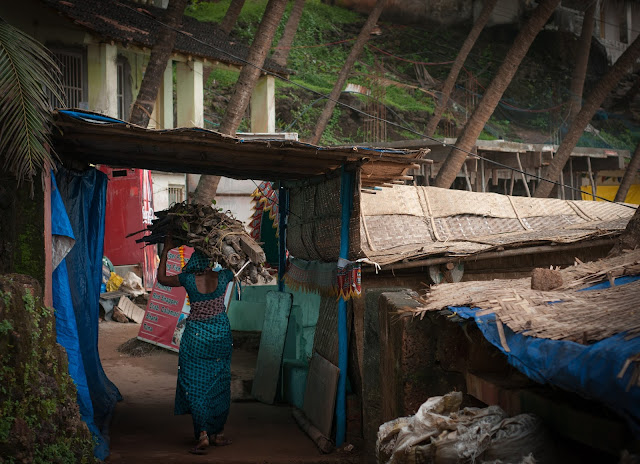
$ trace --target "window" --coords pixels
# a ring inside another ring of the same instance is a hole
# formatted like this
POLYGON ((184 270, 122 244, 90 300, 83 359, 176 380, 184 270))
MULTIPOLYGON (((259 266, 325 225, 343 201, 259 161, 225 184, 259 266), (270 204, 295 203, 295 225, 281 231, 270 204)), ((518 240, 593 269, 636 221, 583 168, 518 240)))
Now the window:
POLYGON ((124 120, 128 120, 130 115, 130 108, 132 103, 131 74, 130 66, 127 58, 119 54, 117 61, 117 111, 117 118, 124 120))
POLYGON ((171 183, 168 187, 168 202, 169 208, 175 204, 180 203, 184 201, 184 187, 180 185, 171 185, 171 183))
POLYGON ((85 91, 86 87, 85 82, 86 77, 84 56, 82 52, 54 51, 54 55, 62 73, 62 84, 65 101, 61 103, 63 107, 72 108, 87 108, 86 95, 85 91))
POLYGON ((118 61, 117 66, 117 116, 120 120, 125 118, 124 87, 124 63, 118 61))

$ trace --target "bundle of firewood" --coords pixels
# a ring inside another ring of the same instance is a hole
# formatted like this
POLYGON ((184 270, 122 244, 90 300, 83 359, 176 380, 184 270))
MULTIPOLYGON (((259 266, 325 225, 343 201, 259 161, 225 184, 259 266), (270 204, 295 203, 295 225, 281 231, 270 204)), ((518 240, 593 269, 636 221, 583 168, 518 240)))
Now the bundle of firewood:
POLYGON ((163 242, 166 236, 170 235, 175 245, 186 245, 201 251, 224 267, 233 271, 240 280, 258 283, 260 276, 267 282, 273 278, 263 266, 266 260, 264 252, 258 243, 253 240, 245 230, 242 222, 234 218, 230 213, 208 206, 183 203, 179 203, 166 210, 154 213, 157 217, 147 228, 132 235, 147 231, 147 234, 135 241, 139 243, 154 244, 163 242))

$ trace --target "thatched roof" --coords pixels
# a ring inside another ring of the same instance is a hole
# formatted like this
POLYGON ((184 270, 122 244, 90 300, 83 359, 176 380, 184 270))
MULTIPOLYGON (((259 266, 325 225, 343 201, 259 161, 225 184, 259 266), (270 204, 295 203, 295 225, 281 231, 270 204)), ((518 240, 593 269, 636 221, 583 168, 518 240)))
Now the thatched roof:
POLYGON ((376 195, 361 195, 361 246, 364 254, 377 263, 394 267, 410 267, 414 265, 425 265, 428 258, 447 257, 452 260, 495 252, 504 253, 511 249, 531 247, 538 245, 568 244, 615 236, 622 231, 635 211, 633 206, 603 202, 513 197, 491 193, 482 193, 426 187, 398 186, 379 190, 376 195))

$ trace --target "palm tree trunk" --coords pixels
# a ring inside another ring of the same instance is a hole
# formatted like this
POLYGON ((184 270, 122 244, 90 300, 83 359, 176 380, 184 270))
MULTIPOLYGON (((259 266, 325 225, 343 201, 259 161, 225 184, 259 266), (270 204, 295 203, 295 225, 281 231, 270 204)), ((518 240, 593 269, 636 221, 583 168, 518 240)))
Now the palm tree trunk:
POLYGON ((561 0, 541 0, 538 5, 517 36, 498 71, 474 112, 465 126, 461 135, 449 153, 438 173, 434 186, 444 188, 449 188, 455 179, 466 158, 467 153, 471 151, 486 122, 491 116, 501 97, 511 81, 534 39, 561 0))
POLYGON ((467 57, 487 22, 498 0, 485 0, 480 14, 461 48, 443 85, 440 98, 439 99, 433 115, 428 122, 425 133, 429 137, 433 136, 441 119, 443 113, 447 105, 460 71, 465 63, 467 57))
POLYGON ((260 76, 262 68, 286 6, 287 0, 269 0, 263 17, 256 33, 248 54, 247 60, 249 64, 244 65, 236 83, 233 94, 227 106, 224 119, 220 127, 220 132, 229 135, 234 135, 241 122, 250 100, 251 94, 260 76))
POLYGON ((318 144, 332 114, 343 87, 354 64, 364 47, 369 38, 371 31, 375 25, 385 5, 386 0, 377 0, 376 4, 361 30, 339 74, 336 82, 329 96, 329 98, 317 122, 315 133, 308 142, 312 144, 318 144))
POLYGON ((608 257, 620 256, 627 250, 634 250, 640 246, 640 208, 637 208, 635 213, 632 217, 625 229, 616 242, 616 243, 609 253, 608 257))
POLYGON ((305 0, 295 0, 292 10, 284 30, 283 35, 275 51, 272 56, 272 60, 284 67, 286 66, 288 57, 303 11, 305 0))
MULTIPOLYGON (((269 0, 264 14, 248 53, 247 62, 243 67, 234 88, 234 92, 227 106, 224 118, 219 130, 222 134, 234 135, 241 122, 249 103, 252 92, 259 78, 268 52, 285 9, 287 0, 269 0)), ((194 203, 206 205, 210 204, 214 197, 220 180, 219 176, 204 175, 200 178, 192 200, 194 203)))
POLYGON ((226 12, 224 17, 219 25, 219 29, 227 35, 229 35, 236 23, 245 2, 245 0, 232 0, 226 12))
POLYGON ((590 0, 590 4, 586 8, 579 41, 575 66, 570 87, 571 103, 569 121, 573 120, 578 113, 581 107, 584 83, 586 75, 594 24, 595 13, 597 0, 590 0))
POLYGON ((637 173, 640 168, 640 142, 636 148, 628 166, 624 174, 618 190, 614 199, 615 202, 624 202, 630 187, 637 173))
MULTIPOLYGON (((640 35, 625 51, 602 79, 597 84, 585 100, 584 104, 572 123, 558 150, 546 171, 544 177, 553 181, 557 179, 589 122, 598 108, 610 92, 640 56, 640 35)), ((546 198, 550 194, 554 183, 542 181, 536 190, 535 197, 546 198)))
POLYGON ((168 6, 163 19, 167 27, 162 27, 158 30, 154 45, 151 50, 149 61, 147 65, 137 98, 132 109, 129 122, 146 128, 155 104, 159 87, 166 67, 174 47, 177 30, 181 25, 184 10, 188 0, 171 0, 168 6))

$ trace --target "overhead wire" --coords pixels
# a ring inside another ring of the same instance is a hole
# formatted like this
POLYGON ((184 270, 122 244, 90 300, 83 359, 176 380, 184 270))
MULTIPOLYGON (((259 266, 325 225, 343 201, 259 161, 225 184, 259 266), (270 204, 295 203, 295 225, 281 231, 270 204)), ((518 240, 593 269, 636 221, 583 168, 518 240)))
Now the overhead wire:
MULTIPOLYGON (((325 97, 336 104, 349 109, 365 116, 399 128, 452 149, 457 150, 470 156, 476 159, 480 159, 504 169, 511 170, 532 178, 582 193, 581 189, 542 177, 504 164, 442 141, 413 129, 368 113, 331 97, 325 97)), ((251 66, 260 71, 319 96, 324 96, 319 92, 303 85, 248 61, 229 52, 192 36, 177 28, 170 26, 155 18, 150 18, 159 24, 203 45, 226 55, 247 65, 251 66)), ((118 2, 120 5, 148 18, 148 16, 132 7, 123 3, 118 2)), ((599 196, 594 193, 590 196, 612 203, 617 203, 604 197, 599 196)), ((618 203, 625 206, 635 210, 635 207, 624 203, 618 203)))

